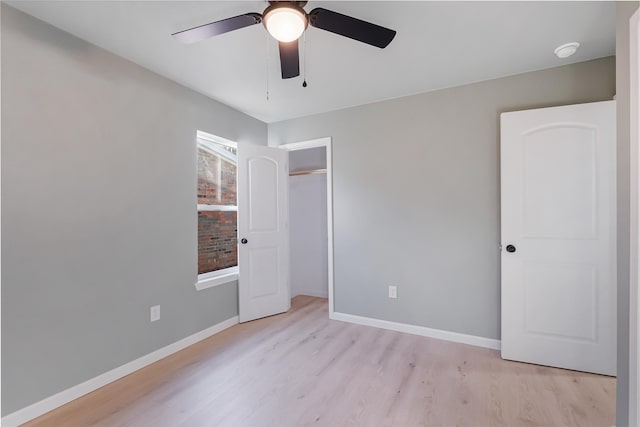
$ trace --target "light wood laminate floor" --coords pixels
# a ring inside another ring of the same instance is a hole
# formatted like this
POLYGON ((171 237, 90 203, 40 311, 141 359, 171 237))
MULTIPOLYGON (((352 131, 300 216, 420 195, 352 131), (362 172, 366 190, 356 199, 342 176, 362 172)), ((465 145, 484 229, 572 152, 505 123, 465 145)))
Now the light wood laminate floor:
POLYGON ((501 360, 497 351, 363 326, 328 320, 326 299, 301 296, 295 298, 288 313, 235 326, 32 421, 28 426, 151 426, 155 427, 246 426, 540 426, 612 426, 615 421, 615 378, 501 360))

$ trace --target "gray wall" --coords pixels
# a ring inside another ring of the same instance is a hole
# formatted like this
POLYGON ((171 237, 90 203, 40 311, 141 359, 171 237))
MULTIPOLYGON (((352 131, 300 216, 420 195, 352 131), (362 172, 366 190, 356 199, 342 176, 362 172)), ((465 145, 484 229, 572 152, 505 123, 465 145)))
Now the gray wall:
POLYGON ((306 171, 316 169, 322 169, 327 167, 326 158, 326 151, 325 147, 315 147, 311 148, 289 151, 289 171, 306 171))
POLYGON ((144 69, 4 5, 2 7, 2 411, 5 415, 229 318, 237 314, 237 285, 231 284, 196 292, 196 166, 195 133, 197 128, 235 141, 266 144, 267 125, 160 77, 144 69), (162 320, 149 323, 149 307, 160 303, 162 320))
POLYGON ((335 310, 339 312, 493 338, 500 338, 500 292, 498 243, 500 239, 499 192, 499 116, 501 112, 612 99, 615 92, 614 57, 603 59, 452 88, 273 124, 269 124, 269 144, 274 145, 329 136, 333 137, 335 273, 335 310), (398 300, 387 299, 387 287, 390 283, 398 286, 398 300))
POLYGON ((629 425, 629 340, 630 254, 630 162, 630 86, 629 63, 629 19, 638 7, 638 2, 617 2, 616 37, 616 62, 617 136, 618 140, 617 157, 618 249, 618 330, 617 396, 616 426, 623 427, 629 425))

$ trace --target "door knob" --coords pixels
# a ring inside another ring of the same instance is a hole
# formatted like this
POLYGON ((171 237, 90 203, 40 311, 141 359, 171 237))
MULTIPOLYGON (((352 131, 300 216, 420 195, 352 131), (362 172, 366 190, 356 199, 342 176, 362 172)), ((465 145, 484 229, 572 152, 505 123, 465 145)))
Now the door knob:
POLYGON ((249 241, 245 238, 242 238, 241 241, 242 244, 247 244, 248 242, 249 241))
POLYGON ((506 246, 506 251, 510 253, 512 253, 516 252, 516 247, 513 245, 510 244, 506 246))

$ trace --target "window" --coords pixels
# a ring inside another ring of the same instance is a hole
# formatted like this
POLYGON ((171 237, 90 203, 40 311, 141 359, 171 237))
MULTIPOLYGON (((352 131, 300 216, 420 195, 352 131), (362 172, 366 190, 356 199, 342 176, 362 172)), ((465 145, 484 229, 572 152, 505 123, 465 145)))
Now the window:
POLYGON ((238 274, 237 261, 238 254, 237 245, 237 191, 236 170, 237 164, 236 143, 208 134, 199 131, 197 135, 197 181, 198 237, 198 280, 197 289, 203 289, 237 279, 238 274))

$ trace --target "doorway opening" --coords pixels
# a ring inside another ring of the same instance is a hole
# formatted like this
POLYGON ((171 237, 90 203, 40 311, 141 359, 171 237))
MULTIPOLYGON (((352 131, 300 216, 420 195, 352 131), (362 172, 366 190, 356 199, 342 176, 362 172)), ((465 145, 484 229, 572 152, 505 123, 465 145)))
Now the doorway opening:
POLYGON ((289 218, 291 262, 290 269, 291 297, 302 295, 327 298, 329 317, 333 319, 334 307, 333 258, 332 151, 330 136, 313 140, 281 145, 280 148, 289 151, 289 218))

